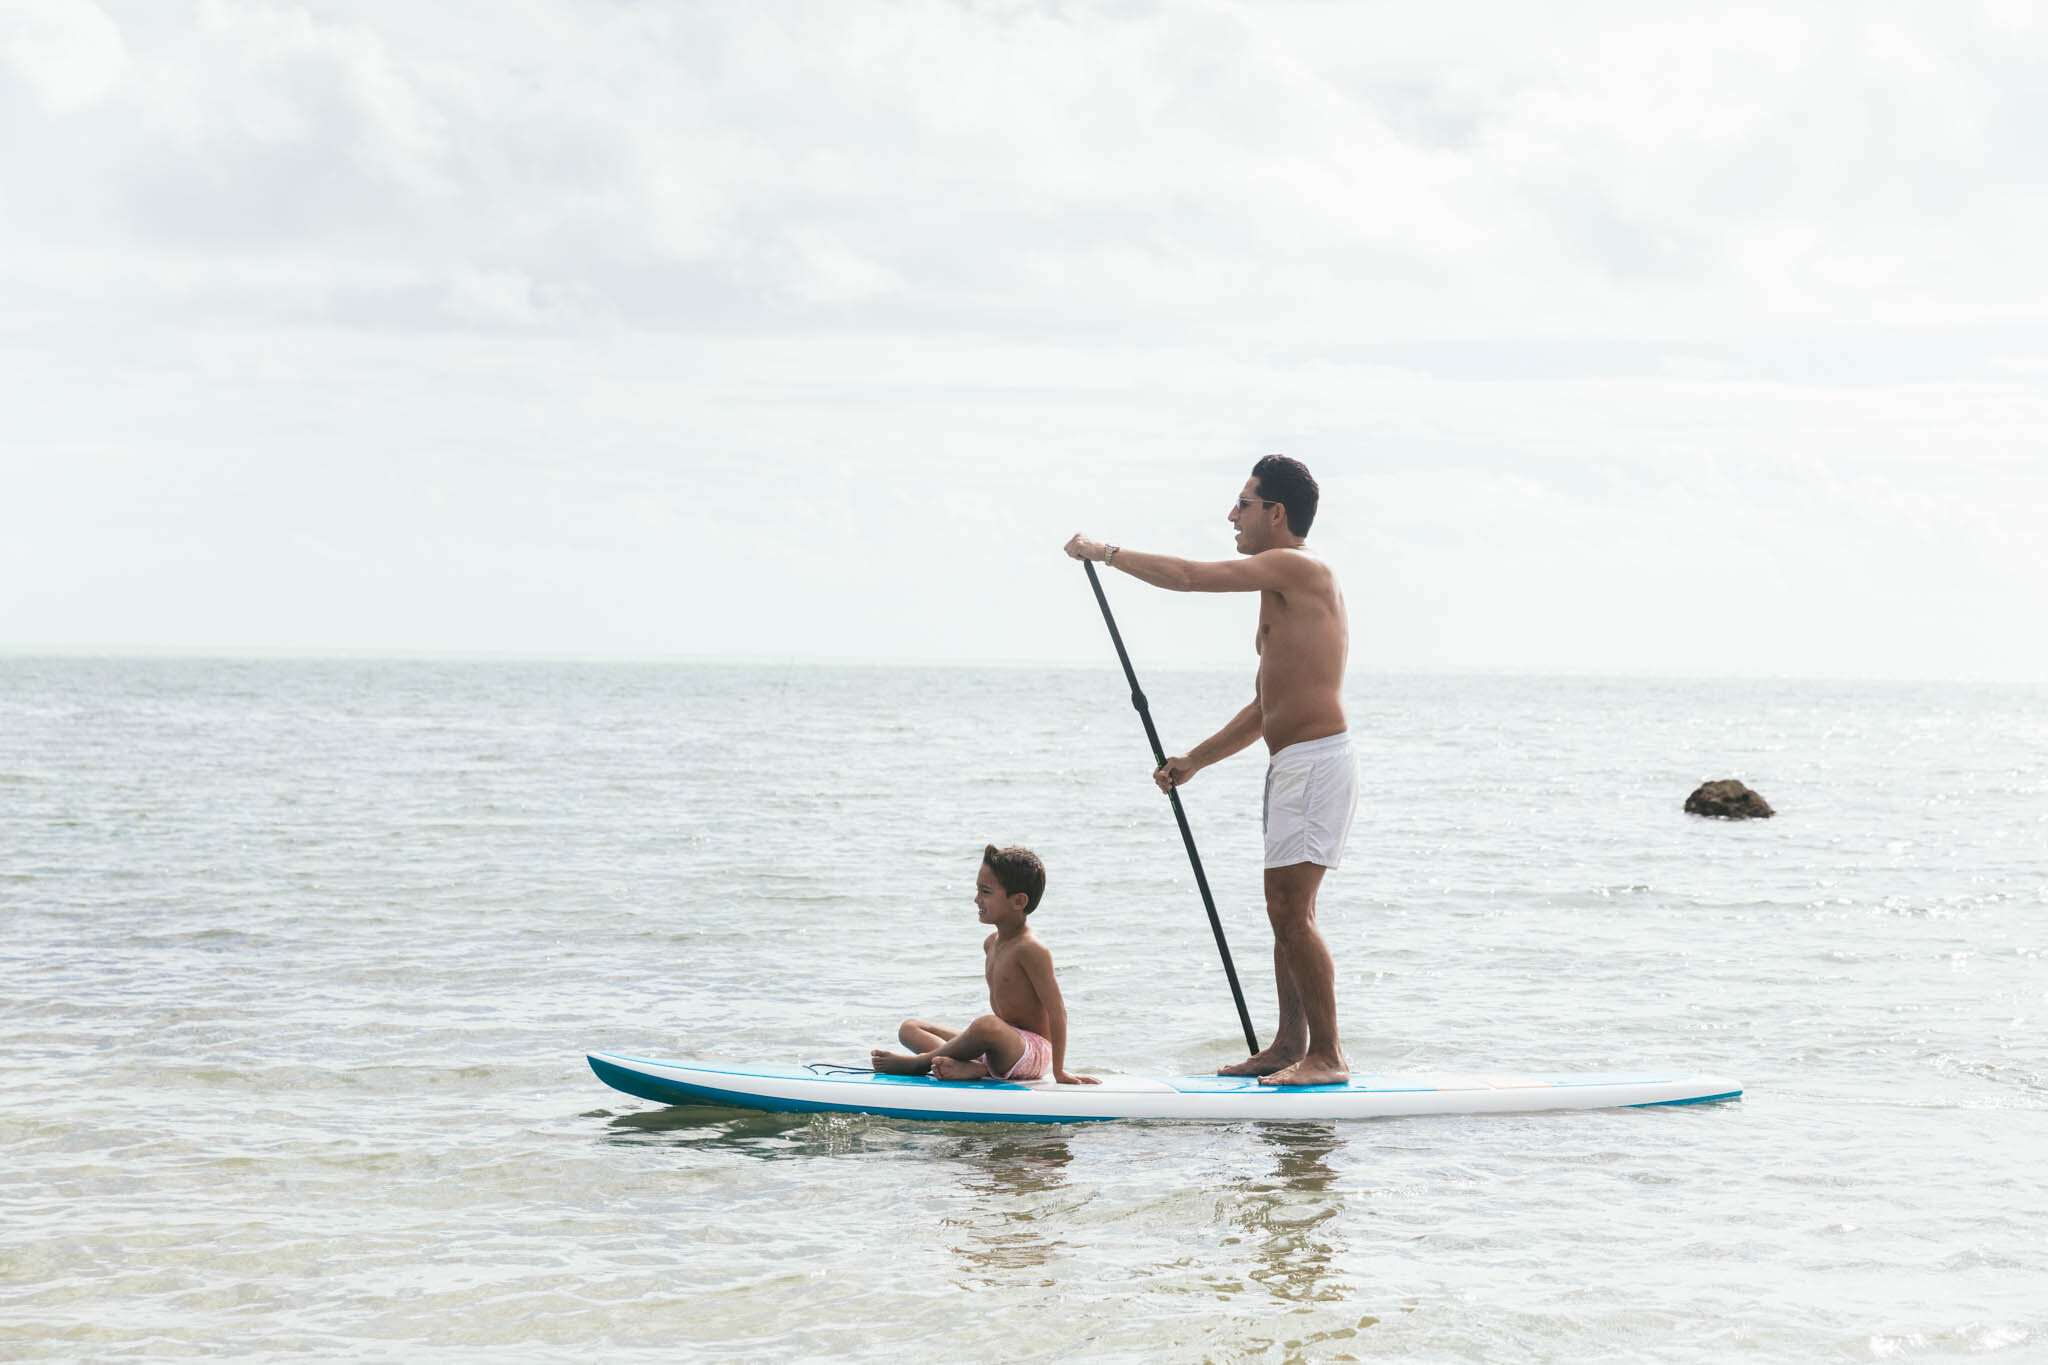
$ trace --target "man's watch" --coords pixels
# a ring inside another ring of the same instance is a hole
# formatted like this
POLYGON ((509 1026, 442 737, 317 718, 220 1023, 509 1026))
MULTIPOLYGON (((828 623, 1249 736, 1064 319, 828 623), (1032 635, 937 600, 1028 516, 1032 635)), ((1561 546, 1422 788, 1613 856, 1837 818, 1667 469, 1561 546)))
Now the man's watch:
POLYGON ((1118 553, 1121 547, 1116 545, 1108 545, 1102 562, 1108 566, 1113 560, 1114 556, 1118 553))

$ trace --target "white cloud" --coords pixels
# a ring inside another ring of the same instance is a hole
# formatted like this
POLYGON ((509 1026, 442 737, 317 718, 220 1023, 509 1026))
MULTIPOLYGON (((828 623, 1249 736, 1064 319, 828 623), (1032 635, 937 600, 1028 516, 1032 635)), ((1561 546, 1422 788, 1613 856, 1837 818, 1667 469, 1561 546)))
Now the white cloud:
POLYGON ((333 273, 430 274, 456 254, 594 311, 663 326, 836 326, 849 302, 890 326, 1049 331, 1109 326, 1134 335, 1343 340, 1489 335, 1743 335, 1768 326, 1955 323, 2026 314, 2048 280, 2031 245, 2048 225, 2037 165, 2047 107, 2039 30, 1997 10, 1948 10, 1938 18, 1844 7, 1635 10, 1538 21, 1515 7, 1458 7, 1396 19, 1357 7, 1206 3, 1110 10, 923 4, 505 11, 373 4, 287 9, 222 1, 178 21, 135 21, 131 60, 81 173, 114 180, 128 213, 90 224, 106 251, 201 255, 225 294, 250 254, 313 253, 333 273))
MULTIPOLYGON (((1703 667, 2048 673, 2048 648, 1988 624, 2048 612, 2041 539, 2048 275, 2048 32, 2033 6, 1660 8, 1189 3, 1117 6, 826 3, 746 7, 202 3, 36 4, 0 29, 0 184, 34 187, 0 213, 0 645, 101 642, 965 655, 1099 649, 1056 545, 1075 528, 1191 553, 1223 553, 1221 500, 1266 449, 1307 457, 1332 488, 1320 541, 1353 568, 1363 663, 1703 667), (746 593, 697 590, 704 564, 747 561, 746 593), (1707 569, 1716 555, 1755 570, 1761 590, 1707 569)), ((1244 642, 1234 606, 1129 594, 1130 628, 1166 658, 1237 659, 1244 642)))
POLYGON ((127 57, 118 27, 90 0, 14 0, 0 17, 0 70, 23 84, 49 113, 70 114, 97 101, 119 80, 127 57))

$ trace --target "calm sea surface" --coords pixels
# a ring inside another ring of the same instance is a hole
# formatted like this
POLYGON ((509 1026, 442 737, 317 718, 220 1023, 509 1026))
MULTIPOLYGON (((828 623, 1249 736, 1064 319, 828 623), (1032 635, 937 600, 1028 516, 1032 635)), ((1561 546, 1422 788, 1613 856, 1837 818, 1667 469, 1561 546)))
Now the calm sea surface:
MULTIPOLYGON (((949 1126, 657 1108, 600 1086, 585 1051, 790 1062, 859 1058, 910 1012, 964 1020, 984 1004, 971 880, 985 841, 1029 843, 1051 869, 1036 925, 1059 961, 1079 1069, 1157 1072, 1210 1069, 1243 1050, 1200 902, 1114 665, 1082 670, 0 658, 0 1357, 307 1355, 365 1358, 1263 1359, 1825 1361, 2048 1357, 2048 688, 1936 684, 1356 676, 1348 696, 1366 778, 1348 863, 1323 892, 1348 1050, 1357 1069, 1689 1069, 1738 1077, 1743 1102, 1686 1109, 1292 1125, 949 1126), (1723 825, 1679 813, 1693 784, 1724 775, 1749 780, 1780 818, 1723 825)), ((1251 753, 1199 776, 1185 798, 1262 1032, 1273 1014, 1257 865, 1261 761, 1251 753)), ((1248 677, 1163 671, 1144 678, 1167 744, 1186 748, 1249 698, 1248 677)))

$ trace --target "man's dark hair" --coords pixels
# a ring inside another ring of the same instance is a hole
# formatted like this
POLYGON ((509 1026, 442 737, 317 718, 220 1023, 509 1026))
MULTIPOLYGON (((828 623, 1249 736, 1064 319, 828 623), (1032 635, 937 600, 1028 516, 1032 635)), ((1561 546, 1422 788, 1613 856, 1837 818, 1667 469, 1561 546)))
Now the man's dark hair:
POLYGON ((1006 895, 1025 894, 1028 899, 1024 912, 1028 915, 1037 906, 1043 894, 1046 878, 1044 865, 1037 855, 1028 849, 1015 846, 999 848, 990 843, 984 850, 983 865, 989 868, 1006 895))
POLYGON ((1306 537, 1316 514, 1320 487, 1301 461, 1273 453, 1258 460, 1252 471, 1261 498, 1281 504, 1284 508, 1289 529, 1292 534, 1306 537))

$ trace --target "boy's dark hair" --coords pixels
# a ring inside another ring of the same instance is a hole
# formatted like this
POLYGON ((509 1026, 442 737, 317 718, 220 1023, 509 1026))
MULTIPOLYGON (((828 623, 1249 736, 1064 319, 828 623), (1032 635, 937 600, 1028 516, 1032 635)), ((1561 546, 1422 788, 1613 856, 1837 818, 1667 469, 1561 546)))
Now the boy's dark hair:
POLYGON ((1006 895, 1024 894, 1027 898, 1025 911, 1027 915, 1036 907, 1042 896, 1046 880, 1045 868, 1038 856, 1028 849, 1016 846, 1000 848, 990 843, 984 850, 983 865, 989 868, 1006 895))
POLYGON ((1316 514, 1319 497, 1319 486, 1301 461, 1273 453, 1258 460, 1252 471, 1261 498, 1283 504, 1290 533, 1306 537, 1316 514))

